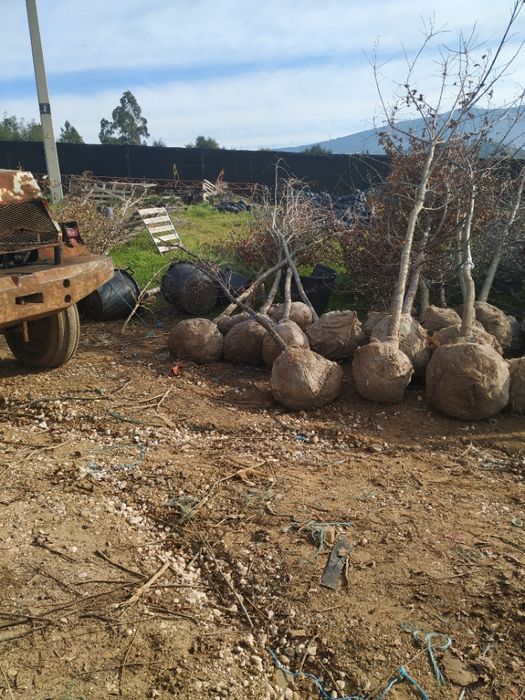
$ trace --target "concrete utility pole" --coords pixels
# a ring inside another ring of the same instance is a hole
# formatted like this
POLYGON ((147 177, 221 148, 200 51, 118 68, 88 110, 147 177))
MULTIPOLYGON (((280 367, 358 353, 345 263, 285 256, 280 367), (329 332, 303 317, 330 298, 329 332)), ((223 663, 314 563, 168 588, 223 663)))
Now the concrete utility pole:
POLYGON ((50 186, 52 203, 59 203, 63 198, 63 194, 58 157, 54 135, 44 62, 36 5, 36 0, 26 0, 26 4, 32 51, 36 83, 46 162, 50 186))

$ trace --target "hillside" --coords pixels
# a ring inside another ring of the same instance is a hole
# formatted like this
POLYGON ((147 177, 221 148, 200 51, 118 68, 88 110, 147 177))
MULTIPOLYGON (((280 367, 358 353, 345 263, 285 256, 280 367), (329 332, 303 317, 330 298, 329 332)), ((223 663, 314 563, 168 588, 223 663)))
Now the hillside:
MULTIPOLYGON (((490 132, 490 139, 496 143, 502 141, 511 148, 525 149, 525 114, 520 107, 510 109, 499 109, 489 110, 477 109, 473 110, 474 114, 468 125, 469 130, 481 125, 482 121, 487 117, 494 122, 490 132)), ((383 155, 384 151, 379 142, 379 132, 390 131, 389 127, 384 125, 379 127, 320 142, 319 145, 335 154, 360 154, 383 155)), ((422 134, 424 130, 423 118, 410 120, 400 121, 398 126, 404 131, 410 131, 416 134, 422 134)), ((301 152, 315 144, 308 144, 300 146, 279 149, 288 152, 301 152)))

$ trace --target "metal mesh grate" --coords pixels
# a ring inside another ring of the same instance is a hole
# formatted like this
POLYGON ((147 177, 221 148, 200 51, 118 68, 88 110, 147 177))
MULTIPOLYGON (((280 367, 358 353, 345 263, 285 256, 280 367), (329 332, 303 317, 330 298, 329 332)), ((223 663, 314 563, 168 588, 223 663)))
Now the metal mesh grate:
POLYGON ((0 254, 31 249, 57 243, 59 234, 43 203, 39 200, 9 204, 0 205, 0 254))

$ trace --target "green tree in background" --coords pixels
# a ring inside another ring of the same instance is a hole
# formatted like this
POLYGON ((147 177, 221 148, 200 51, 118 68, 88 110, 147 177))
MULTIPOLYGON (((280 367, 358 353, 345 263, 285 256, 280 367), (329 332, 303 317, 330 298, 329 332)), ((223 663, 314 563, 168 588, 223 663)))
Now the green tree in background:
POLYGON ((200 135, 196 137, 195 143, 186 144, 184 148, 200 148, 215 149, 219 149, 220 147, 217 141, 210 137, 205 137, 200 135))
POLYGON ((103 144, 122 144, 147 145, 146 139, 150 136, 147 126, 147 120, 142 115, 141 109, 135 97, 130 91, 125 91, 120 100, 120 105, 115 108, 112 113, 112 121, 103 118, 100 123, 99 141, 103 144))
POLYGON ((332 151, 323 147, 319 144, 315 144, 303 150, 302 153, 310 155, 328 155, 332 154, 332 151))
POLYGON ((75 127, 67 120, 66 120, 63 127, 61 127, 60 133, 58 141, 64 143, 84 143, 83 139, 75 127))
POLYGON ((15 115, 9 116, 5 111, 0 122, 0 140, 8 140, 13 141, 17 140, 26 141, 42 141, 42 134, 41 125, 32 120, 26 121, 22 118, 18 119, 15 115))

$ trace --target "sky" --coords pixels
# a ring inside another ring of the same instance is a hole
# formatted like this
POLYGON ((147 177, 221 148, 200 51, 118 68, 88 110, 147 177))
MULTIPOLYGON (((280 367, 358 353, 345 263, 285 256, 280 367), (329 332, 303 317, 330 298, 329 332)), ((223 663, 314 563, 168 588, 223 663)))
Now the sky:
MULTIPOLYGON (((97 143, 101 117, 109 119, 123 92, 129 89, 137 99, 148 122, 151 139, 162 139, 167 146, 182 146, 193 141, 200 134, 213 137, 225 148, 274 148, 314 143, 371 128, 380 123, 382 114, 372 67, 374 51, 381 66, 381 90, 387 101, 406 73, 406 57, 412 57, 421 45, 424 27, 431 19, 443 32, 438 40, 454 47, 460 30, 470 34, 475 23, 480 53, 495 46, 505 27, 513 0, 258 0, 37 0, 55 133, 68 119, 88 143, 97 143)), ((0 44, 3 58, 0 76, 0 113, 38 120, 38 107, 24 0, 1 0, 0 44)), ((493 99, 498 106, 508 101, 525 81, 525 54, 519 55, 493 99)), ((437 54, 431 52, 420 60, 420 82, 430 90, 432 76, 438 75, 437 54)), ((514 28, 506 55, 511 55, 525 36, 525 10, 514 28)))

